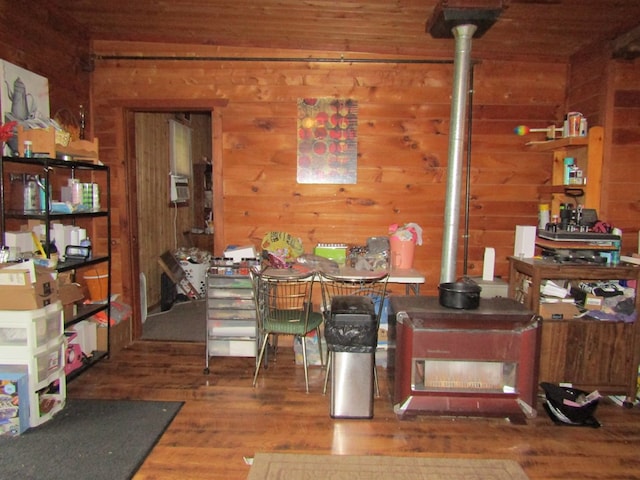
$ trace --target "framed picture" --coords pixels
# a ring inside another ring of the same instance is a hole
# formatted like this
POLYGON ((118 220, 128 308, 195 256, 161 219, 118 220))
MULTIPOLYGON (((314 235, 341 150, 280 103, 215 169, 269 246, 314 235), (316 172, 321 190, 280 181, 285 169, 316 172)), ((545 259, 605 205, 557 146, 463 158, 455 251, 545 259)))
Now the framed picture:
MULTIPOLYGON (((2 114, 2 122, 16 121, 23 124, 33 119, 44 119, 48 121, 50 117, 49 90, 48 79, 4 60, 0 60, 0 110, 2 114)), ((12 155, 17 152, 17 138, 15 137, 8 142, 3 154, 12 155)))
POLYGON ((357 140, 358 104, 356 100, 331 98, 306 98, 298 100, 297 137, 297 183, 314 184, 355 184, 357 180, 357 140))

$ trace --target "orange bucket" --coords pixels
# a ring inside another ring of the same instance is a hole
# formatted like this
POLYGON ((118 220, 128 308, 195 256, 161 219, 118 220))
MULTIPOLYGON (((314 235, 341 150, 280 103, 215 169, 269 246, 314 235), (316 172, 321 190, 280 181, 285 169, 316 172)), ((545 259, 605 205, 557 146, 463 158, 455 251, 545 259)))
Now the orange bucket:
POLYGON ((390 246, 391 266, 395 269, 412 269, 416 243, 412 240, 403 241, 396 237, 390 237, 390 246))
POLYGON ((109 272, 105 269, 95 269, 91 275, 84 275, 84 280, 89 292, 91 302, 101 302, 107 299, 108 295, 109 272))

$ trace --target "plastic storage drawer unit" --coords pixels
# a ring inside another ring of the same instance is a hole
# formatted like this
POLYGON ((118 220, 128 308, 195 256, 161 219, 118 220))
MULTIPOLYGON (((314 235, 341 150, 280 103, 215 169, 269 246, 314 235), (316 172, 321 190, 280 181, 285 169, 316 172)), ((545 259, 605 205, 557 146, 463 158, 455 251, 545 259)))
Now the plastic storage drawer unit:
POLYGON ((43 347, 51 340, 59 338, 63 333, 63 325, 60 304, 56 302, 40 309, 32 310, 0 311, 0 347, 5 355, 11 355, 13 351, 21 353, 25 347, 29 347, 31 353, 43 347))

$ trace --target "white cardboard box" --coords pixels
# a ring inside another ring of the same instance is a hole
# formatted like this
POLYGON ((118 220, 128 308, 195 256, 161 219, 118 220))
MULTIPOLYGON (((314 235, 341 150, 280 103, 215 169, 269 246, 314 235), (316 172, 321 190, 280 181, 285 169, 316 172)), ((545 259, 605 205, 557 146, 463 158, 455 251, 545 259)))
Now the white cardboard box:
POLYGON ((254 246, 245 246, 232 248, 232 247, 227 248, 224 252, 224 258, 231 258, 235 262, 239 262, 243 259, 253 258, 257 258, 257 254, 254 246))
POLYGON ((8 247, 14 247, 20 250, 20 252, 33 252, 35 249, 31 232, 13 231, 6 231, 4 237, 4 245, 8 247))
POLYGON ((521 258, 533 258, 535 251, 536 226, 531 226, 517 225, 515 234, 514 257, 521 258))

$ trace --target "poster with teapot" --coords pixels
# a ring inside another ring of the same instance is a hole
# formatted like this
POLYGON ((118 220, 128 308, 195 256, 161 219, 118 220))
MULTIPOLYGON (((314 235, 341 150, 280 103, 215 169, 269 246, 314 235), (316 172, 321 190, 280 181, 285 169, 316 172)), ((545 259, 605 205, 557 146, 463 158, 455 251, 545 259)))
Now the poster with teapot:
MULTIPOLYGON (((48 79, 4 60, 0 60, 0 111, 2 115, 1 124, 14 121, 27 127, 30 125, 48 122, 50 115, 49 92, 48 79)), ((4 145, 3 155, 8 156, 17 155, 18 149, 17 136, 15 136, 4 145)))

